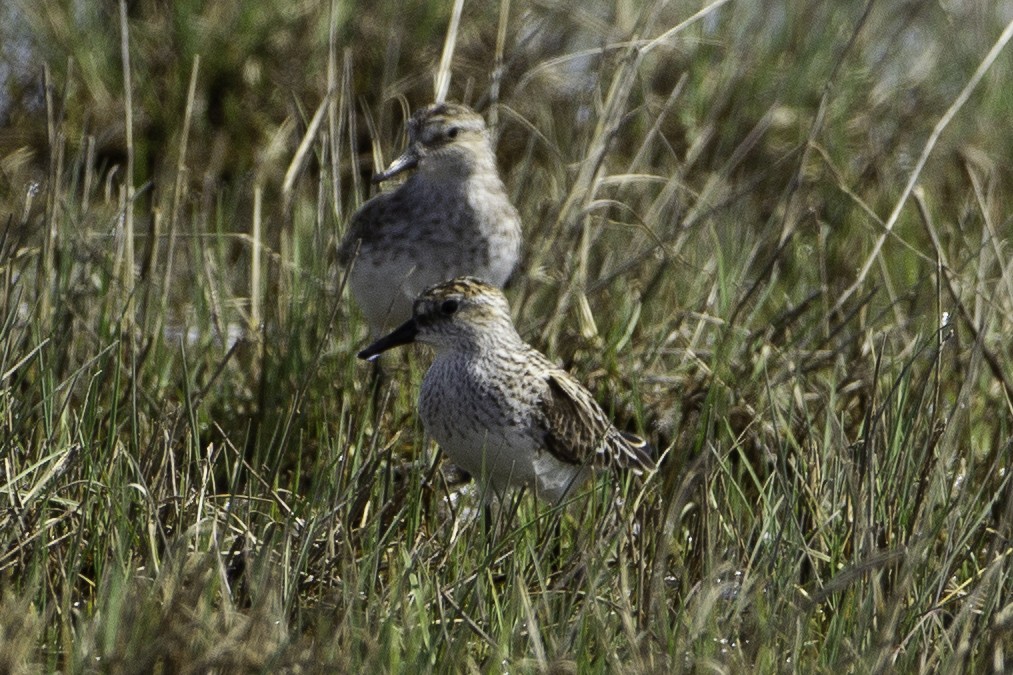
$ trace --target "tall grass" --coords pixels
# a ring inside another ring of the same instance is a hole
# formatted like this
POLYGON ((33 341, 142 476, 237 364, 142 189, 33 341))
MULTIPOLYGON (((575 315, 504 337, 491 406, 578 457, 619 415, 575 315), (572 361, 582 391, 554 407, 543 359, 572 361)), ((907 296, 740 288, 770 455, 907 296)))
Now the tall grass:
POLYGON ((399 148, 403 108, 428 102, 451 7, 422 3, 350 14, 341 3, 233 8, 19 5, 1 11, 28 35, 38 63, 7 78, 0 145, 0 499, 0 670, 12 672, 267 672, 381 670, 609 672, 1004 672, 1011 643, 1011 325, 1013 290, 1009 267, 1010 56, 1002 41, 1001 7, 910 4, 895 6, 787 2, 772 6, 743 3, 500 4, 464 5, 448 97, 491 108, 504 178, 525 221, 525 263, 507 292, 521 333, 585 381, 622 427, 643 432, 668 454, 647 484, 602 477, 568 505, 554 510, 519 494, 486 520, 472 491, 449 486, 416 418, 414 401, 426 354, 393 359, 375 396, 370 371, 353 357, 367 336, 331 254, 348 216, 367 195, 367 175, 399 148))

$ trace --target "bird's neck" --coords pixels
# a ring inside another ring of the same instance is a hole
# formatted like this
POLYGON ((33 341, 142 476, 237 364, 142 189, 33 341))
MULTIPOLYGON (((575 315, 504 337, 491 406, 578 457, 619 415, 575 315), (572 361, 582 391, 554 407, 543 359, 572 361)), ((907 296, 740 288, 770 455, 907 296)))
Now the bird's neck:
POLYGON ((433 182, 464 182, 476 175, 481 175, 491 172, 496 175, 495 159, 487 147, 477 146, 470 147, 456 147, 444 149, 425 159, 419 166, 419 175, 425 180, 433 182))
POLYGON ((500 326, 476 339, 462 340, 456 344, 436 346, 436 359, 448 362, 459 360, 499 360, 503 355, 525 351, 529 348, 512 325, 505 325, 500 326))

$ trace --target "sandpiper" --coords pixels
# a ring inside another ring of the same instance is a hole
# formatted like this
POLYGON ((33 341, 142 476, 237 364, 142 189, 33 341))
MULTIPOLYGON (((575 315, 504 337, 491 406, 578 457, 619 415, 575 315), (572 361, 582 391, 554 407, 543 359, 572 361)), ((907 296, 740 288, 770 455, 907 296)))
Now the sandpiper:
POLYGON ((419 397, 419 409, 426 430, 456 464, 478 478, 498 497, 508 488, 527 486, 542 498, 558 502, 591 475, 593 466, 624 467, 639 474, 654 468, 645 440, 616 429, 588 391, 569 374, 523 341, 513 325, 507 301, 500 290, 476 278, 463 277, 437 284, 423 292, 415 302, 411 319, 358 354, 361 359, 372 359, 392 347, 417 341, 435 348, 435 358, 424 378, 419 397))
POLYGON ((520 255, 521 231, 519 214, 509 199, 496 167, 496 161, 484 119, 466 105, 443 103, 430 105, 416 112, 407 123, 408 147, 386 170, 374 177, 374 182, 385 181, 410 169, 416 170, 400 187, 370 199, 351 217, 351 223, 339 249, 339 261, 345 266, 352 264, 348 282, 355 301, 363 311, 375 338, 411 316, 412 302, 422 290, 438 282, 462 275, 477 276, 501 288, 512 274, 520 255))

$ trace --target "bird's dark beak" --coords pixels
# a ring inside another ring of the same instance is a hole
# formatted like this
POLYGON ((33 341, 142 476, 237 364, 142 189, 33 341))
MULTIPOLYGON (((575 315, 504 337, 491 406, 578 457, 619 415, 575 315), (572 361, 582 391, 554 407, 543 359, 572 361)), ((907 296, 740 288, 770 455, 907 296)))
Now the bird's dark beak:
POLYGON ((403 172, 413 168, 418 165, 419 159, 418 154, 411 145, 404 153, 394 160, 383 172, 375 174, 372 179, 373 184, 388 180, 403 172))
POLYGON ((377 340, 372 344, 358 353, 358 358, 371 361, 387 350, 402 345, 408 344, 414 341, 418 331, 417 325, 415 319, 410 319, 399 327, 389 334, 377 340))

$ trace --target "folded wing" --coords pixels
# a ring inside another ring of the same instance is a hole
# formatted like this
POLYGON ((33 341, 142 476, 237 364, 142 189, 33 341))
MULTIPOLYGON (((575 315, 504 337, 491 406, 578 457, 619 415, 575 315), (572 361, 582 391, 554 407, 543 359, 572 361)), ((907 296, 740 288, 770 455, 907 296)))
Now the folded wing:
POLYGON ((540 402, 544 438, 546 449, 561 461, 572 464, 593 464, 628 468, 638 474, 654 469, 654 463, 650 456, 650 445, 638 436, 617 430, 587 390, 564 371, 551 372, 547 377, 548 387, 540 402))

